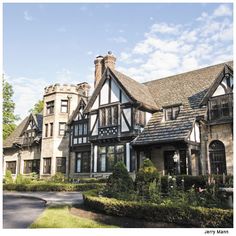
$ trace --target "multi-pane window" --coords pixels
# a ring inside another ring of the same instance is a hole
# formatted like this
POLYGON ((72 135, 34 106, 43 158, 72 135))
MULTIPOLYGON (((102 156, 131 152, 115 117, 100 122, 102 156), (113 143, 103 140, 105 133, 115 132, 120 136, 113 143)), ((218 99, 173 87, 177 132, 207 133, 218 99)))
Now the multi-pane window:
POLYGON ((88 152, 78 152, 80 153, 76 153, 76 167, 75 172, 80 173, 89 173, 90 171, 90 153, 88 152))
POLYGON ((79 123, 76 123, 73 127, 73 143, 74 145, 88 143, 88 129, 87 120, 85 121, 79 121, 79 123))
POLYGON ((16 161, 10 161, 6 162, 6 170, 12 171, 11 172, 12 174, 16 174, 16 161))
POLYGON ((63 113, 67 113, 68 111, 68 100, 61 100, 61 112, 63 113))
POLYGON ((47 115, 55 113, 54 112, 54 101, 49 101, 51 102, 47 102, 46 105, 46 113, 47 115))
POLYGON ((227 118, 231 118, 233 114, 233 99, 232 94, 228 94, 226 95, 218 96, 210 99, 208 104, 209 114, 209 120, 217 120, 227 118))
POLYGON ((114 164, 118 162, 119 161, 125 162, 125 149, 124 145, 117 145, 115 146, 109 146, 99 147, 98 152, 98 172, 110 172, 113 170, 114 164))
POLYGON ((53 136, 53 123, 50 123, 50 136, 53 136))
POLYGON ((39 173, 40 165, 40 160, 25 160, 24 163, 24 174, 28 174, 34 172, 38 174, 39 173))
POLYGON ((164 110, 165 114, 165 119, 166 121, 170 120, 174 120, 177 119, 178 113, 179 115, 180 107, 178 106, 176 106, 174 107, 165 108, 164 110))
POLYGON ((60 136, 64 136, 65 135, 66 127, 66 123, 64 122, 59 122, 59 134, 60 136))
POLYGON ((100 126, 103 127, 108 126, 112 126, 117 125, 118 121, 118 107, 116 106, 111 106, 109 107, 101 108, 100 111, 100 126))
POLYGON ((216 140, 212 142, 209 147, 209 153, 211 170, 211 174, 227 174, 226 167, 226 166, 225 147, 223 143, 217 140, 216 140))
POLYGON ((57 157, 56 160, 56 172, 65 173, 66 173, 66 157, 57 157))
POLYGON ((45 137, 48 137, 48 124, 45 124, 45 137))
POLYGON ((35 135, 35 131, 33 130, 27 130, 26 132, 25 130, 23 142, 25 144, 30 144, 34 141, 35 135))
POLYGON ((51 158, 43 158, 43 174, 50 174, 51 172, 51 158))

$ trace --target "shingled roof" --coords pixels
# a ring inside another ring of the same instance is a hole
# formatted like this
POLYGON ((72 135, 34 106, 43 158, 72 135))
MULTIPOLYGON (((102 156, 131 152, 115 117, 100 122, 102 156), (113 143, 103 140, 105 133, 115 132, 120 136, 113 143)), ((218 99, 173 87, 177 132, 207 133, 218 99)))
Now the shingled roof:
POLYGON ((223 69, 225 64, 226 64, 233 68, 233 61, 212 66, 189 72, 157 80, 144 83, 149 89, 160 111, 155 112, 143 131, 132 143, 134 145, 138 145, 176 141, 185 141, 190 133, 196 117, 206 115, 206 108, 200 108, 199 105, 208 90, 215 81, 223 69), (162 107, 169 106, 180 103, 181 105, 180 112, 176 120, 163 121, 163 114, 162 107))
POLYGON ((152 95, 149 90, 148 86, 145 85, 140 83, 116 70, 114 70, 110 69, 117 79, 123 86, 130 97, 134 99, 134 100, 138 102, 144 107, 152 110, 156 110, 158 108, 157 107, 152 95))
MULTIPOLYGON (((35 115, 31 114, 25 118, 16 128, 10 135, 6 140, 4 140, 3 144, 3 148, 9 148, 13 147, 13 144, 17 141, 21 140, 21 138, 20 137, 28 124, 30 117, 32 116, 36 123, 39 133, 41 132, 42 132, 43 116, 41 114, 37 114, 35 115)), ((41 138, 41 135, 39 134, 39 138, 41 138)))
POLYGON ((10 148, 12 147, 14 142, 16 138, 20 137, 21 134, 28 121, 29 116, 27 116, 16 128, 10 135, 11 136, 8 136, 6 140, 3 141, 3 148, 10 148))

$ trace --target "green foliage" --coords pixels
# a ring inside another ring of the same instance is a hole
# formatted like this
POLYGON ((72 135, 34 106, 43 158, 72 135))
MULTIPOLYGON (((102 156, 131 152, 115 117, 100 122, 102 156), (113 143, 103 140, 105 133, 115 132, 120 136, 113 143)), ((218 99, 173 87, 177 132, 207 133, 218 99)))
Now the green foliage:
POLYGON ((43 100, 39 100, 36 104, 35 103, 33 108, 28 111, 31 113, 36 114, 40 114, 43 110, 44 104, 43 100))
POLYGON ((31 182, 31 178, 26 176, 21 175, 23 174, 18 174, 15 181, 15 184, 30 184, 31 182))
POLYGON ((111 197, 122 198, 126 198, 127 194, 131 194, 134 189, 134 186, 133 181, 128 172, 123 162, 117 162, 115 166, 114 167, 113 172, 109 177, 103 193, 104 196, 111 197))
POLYGON ((11 85, 3 79, 3 138, 4 140, 13 132, 16 127, 17 126, 13 123, 18 120, 19 120, 19 117, 15 115, 14 114, 15 104, 12 99, 13 94, 14 94, 13 90, 12 85, 11 85))
POLYGON ((93 189, 100 189, 105 185, 98 183, 76 184, 62 183, 58 183, 46 182, 41 181, 43 182, 36 182, 38 183, 32 182, 28 184, 24 183, 20 184, 4 184, 3 187, 4 190, 15 191, 85 191, 93 189))
POLYGON ((154 182, 154 181, 158 182, 159 176, 159 174, 156 168, 153 163, 149 159, 145 159, 143 165, 143 167, 139 169, 139 170, 137 173, 135 182, 137 191, 139 195, 146 197, 150 197, 149 194, 149 188, 150 184, 154 182))
POLYGON ((66 178, 64 174, 59 172, 56 173, 56 174, 51 177, 49 181, 57 183, 64 183, 66 180, 66 178))
POLYGON ((233 210, 225 210, 214 208, 193 207, 186 205, 185 207, 167 203, 165 204, 154 204, 145 202, 125 201, 115 199, 111 198, 98 197, 90 194, 86 192, 83 196, 84 198, 84 204, 88 207, 111 215, 131 217, 133 218, 144 219, 148 221, 161 222, 167 222, 179 224, 187 224, 193 227, 224 227, 226 228, 233 227, 233 210))
POLYGON ((4 183, 7 184, 12 184, 14 181, 12 177, 12 174, 10 170, 6 170, 6 172, 4 178, 4 183))
POLYGON ((80 180, 79 178, 79 183, 106 183, 108 179, 106 178, 98 178, 100 179, 94 178, 81 178, 80 180))

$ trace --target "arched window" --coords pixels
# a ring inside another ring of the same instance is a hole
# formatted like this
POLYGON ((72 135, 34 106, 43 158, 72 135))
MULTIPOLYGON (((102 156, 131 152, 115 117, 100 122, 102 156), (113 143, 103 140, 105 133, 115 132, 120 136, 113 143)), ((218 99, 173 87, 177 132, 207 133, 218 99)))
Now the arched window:
POLYGON ((216 141, 212 141, 209 146, 209 153, 211 169, 211 173, 214 174, 223 174, 223 173, 227 174, 226 169, 226 164, 225 151, 225 147, 223 143, 221 141, 215 140, 216 141))

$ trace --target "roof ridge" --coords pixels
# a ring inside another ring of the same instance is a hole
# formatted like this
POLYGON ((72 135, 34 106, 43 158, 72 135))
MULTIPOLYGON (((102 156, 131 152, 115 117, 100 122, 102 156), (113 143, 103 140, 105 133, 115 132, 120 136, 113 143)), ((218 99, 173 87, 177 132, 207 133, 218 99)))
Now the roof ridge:
POLYGON ((145 84, 151 83, 153 82, 162 80, 167 79, 171 79, 173 77, 184 75, 190 73, 192 73, 198 71, 206 70, 210 68, 215 67, 222 65, 226 65, 224 64, 228 65, 228 63, 232 63, 233 61, 234 60, 229 60, 231 61, 228 61, 221 63, 208 66, 199 68, 200 69, 196 69, 188 71, 182 73, 169 76, 164 77, 157 79, 147 81, 142 83, 142 84, 147 85, 145 84))

